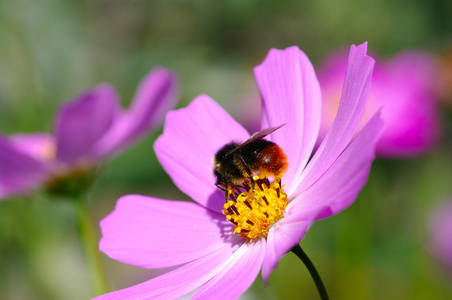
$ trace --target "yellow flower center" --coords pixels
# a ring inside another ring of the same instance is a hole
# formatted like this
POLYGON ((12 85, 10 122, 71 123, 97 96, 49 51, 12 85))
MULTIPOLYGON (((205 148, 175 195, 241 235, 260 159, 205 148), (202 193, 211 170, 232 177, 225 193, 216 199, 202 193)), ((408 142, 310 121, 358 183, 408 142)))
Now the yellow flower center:
POLYGON ((251 241, 262 236, 266 237, 271 226, 281 218, 284 212, 288 202, 287 195, 283 190, 280 184, 280 179, 276 179, 270 182, 268 178, 262 178, 255 176, 253 177, 254 185, 254 190, 252 187, 252 182, 248 179, 244 181, 241 185, 237 185, 227 191, 229 200, 225 203, 223 213, 228 221, 232 222, 235 228, 234 232, 251 241))

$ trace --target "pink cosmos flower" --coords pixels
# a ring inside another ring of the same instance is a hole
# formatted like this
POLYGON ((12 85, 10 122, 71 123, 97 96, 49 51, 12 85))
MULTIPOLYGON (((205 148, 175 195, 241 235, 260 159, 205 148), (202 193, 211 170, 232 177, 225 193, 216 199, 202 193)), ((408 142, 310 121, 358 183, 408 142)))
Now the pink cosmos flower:
POLYGON ((431 214, 429 220, 429 229, 431 240, 432 249, 432 253, 442 262, 452 269, 452 202, 450 199, 448 202, 441 203, 431 214))
MULTIPOLYGON (((429 150, 436 145, 440 137, 440 119, 435 96, 433 91, 436 71, 434 59, 426 53, 412 51, 401 53, 384 64, 376 64, 372 80, 372 84, 367 111, 364 117, 364 121, 369 120, 376 110, 382 107, 382 117, 385 122, 385 128, 377 145, 377 155, 384 157, 410 157, 422 154, 429 150)), ((336 52, 326 59, 318 71, 319 81, 321 85, 323 98, 322 120, 319 141, 325 136, 334 119, 337 110, 341 87, 347 64, 347 57, 345 52, 336 52)))
POLYGON ((151 129, 159 125, 163 120, 164 114, 177 103, 177 80, 174 74, 164 68, 155 68, 142 81, 139 86, 130 109, 126 111, 120 107, 118 94, 113 87, 107 84, 100 85, 79 95, 72 101, 62 106, 56 118, 54 135, 44 133, 26 134, 18 134, 7 137, 0 135, 0 199, 9 197, 15 194, 26 194, 44 185, 60 183, 62 178, 83 175, 85 170, 92 168, 107 157, 128 146, 151 129))
MULTIPOLYGON (((273 182, 263 191, 256 187, 255 197, 247 197, 249 201, 263 198, 263 192, 270 202, 267 207, 256 205, 248 214, 255 216, 274 212, 273 207, 284 201, 286 205, 275 221, 266 228, 259 228, 261 235, 250 239, 234 233, 234 225, 226 219, 224 193, 216 187, 212 160, 217 150, 231 140, 244 141, 250 137, 249 133, 208 96, 202 94, 187 107, 167 114, 163 133, 157 140, 154 147, 159 161, 178 187, 196 202, 172 201, 137 195, 130 195, 120 198, 114 211, 100 222, 103 234, 99 249, 112 258, 125 263, 147 268, 172 268, 168 272, 141 284, 100 296, 95 299, 174 299, 194 291, 193 299, 235 299, 248 289, 261 270, 265 283, 281 258, 299 242, 314 221, 336 214, 352 204, 367 179, 374 156, 374 148, 383 124, 377 113, 354 139, 353 138, 364 113, 374 61, 366 53, 367 44, 351 47, 341 104, 336 119, 322 144, 311 159, 320 124, 321 100, 320 89, 313 67, 305 54, 296 47, 280 50, 272 49, 262 64, 253 69, 262 97, 262 129, 287 124, 266 137, 281 147, 287 155, 289 168, 282 178, 282 188, 273 182)), ((238 210, 246 209, 243 204, 238 210)))

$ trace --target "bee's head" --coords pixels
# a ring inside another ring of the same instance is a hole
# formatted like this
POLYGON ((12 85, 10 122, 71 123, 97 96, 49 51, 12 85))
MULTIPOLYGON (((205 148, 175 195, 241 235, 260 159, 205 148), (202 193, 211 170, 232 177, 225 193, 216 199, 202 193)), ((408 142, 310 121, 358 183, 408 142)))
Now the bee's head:
POLYGON ((236 142, 231 142, 227 144, 226 144, 219 149, 216 153, 214 157, 214 164, 216 168, 223 162, 228 159, 228 154, 233 150, 237 148, 239 144, 236 142))
POLYGON ((214 174, 217 179, 217 185, 221 183, 225 183, 231 175, 230 173, 232 172, 234 173, 233 159, 233 155, 228 155, 232 150, 236 149, 239 144, 235 142, 231 142, 226 144, 219 149, 216 153, 213 160, 214 168, 214 174))

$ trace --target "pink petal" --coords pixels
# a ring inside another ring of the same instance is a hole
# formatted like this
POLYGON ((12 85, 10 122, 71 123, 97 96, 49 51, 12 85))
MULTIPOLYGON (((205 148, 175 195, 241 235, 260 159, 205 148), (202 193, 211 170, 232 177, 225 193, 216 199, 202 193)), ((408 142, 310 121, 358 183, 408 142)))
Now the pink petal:
POLYGON ((285 216, 274 225, 270 230, 267 239, 267 248, 262 269, 262 276, 263 280, 267 285, 269 277, 273 271, 278 265, 280 259, 291 250, 294 246, 300 242, 315 219, 320 212, 316 207, 316 209, 306 210, 302 212, 293 212, 290 206, 290 202, 288 207, 287 207, 285 216))
POLYGON ((101 85, 93 89, 85 92, 80 95, 73 101, 64 105, 60 110, 56 122, 57 152, 57 160, 70 164, 77 163, 80 159, 93 158, 93 146, 110 127, 120 109, 118 103, 118 97, 115 90, 110 85, 101 85))
POLYGON ((158 160, 180 190, 202 205, 220 213, 224 204, 224 195, 215 185, 215 178, 213 172, 213 158, 215 153, 225 144, 233 140, 242 141, 248 139, 249 135, 243 127, 234 120, 216 103, 206 95, 200 95, 188 107, 174 111, 168 113, 164 127, 164 132, 155 142, 154 147, 158 160))
MULTIPOLYGON (((425 53, 417 52, 403 52, 386 63, 378 60, 373 71, 372 86, 363 120, 367 122, 370 118, 380 107, 384 107, 382 117, 385 122, 385 128, 377 145, 377 156, 394 157, 407 157, 419 155, 429 150, 438 142, 441 135, 437 105, 432 89, 435 78, 435 63, 432 57, 425 53)), ((341 88, 347 65, 347 54, 341 51, 333 54, 327 59, 318 73, 323 95, 323 115, 320 134, 318 142, 322 140, 332 123, 339 103, 338 94, 341 88)), ((361 122, 360 127, 366 122, 361 122)))
POLYGON ((191 299, 236 299, 250 287, 259 273, 265 253, 265 239, 261 239, 243 245, 240 249, 235 252, 234 260, 205 284, 191 299))
MULTIPOLYGON (((242 252, 237 251, 235 252, 227 245, 219 249, 214 252, 210 253, 203 257, 162 275, 140 284, 121 290, 113 292, 94 298, 98 300, 113 299, 133 300, 140 299, 174 299, 190 293, 213 277, 229 264, 236 259, 236 256, 242 252)), ((179 242, 175 239, 174 243, 179 242)))
POLYGON ((367 42, 357 47, 352 45, 350 52, 346 75, 340 103, 337 115, 331 128, 312 159, 294 184, 297 188, 296 194, 298 194, 314 183, 331 165, 342 152, 349 143, 356 131, 364 113, 370 88, 371 75, 373 70, 374 60, 370 57, 366 55, 367 42))
POLYGON ((125 263, 148 268, 162 268, 182 264, 204 256, 236 241, 237 237, 232 237, 233 228, 231 223, 227 221, 224 216, 211 211, 195 203, 187 202, 163 200, 137 195, 130 195, 120 198, 114 211, 100 222, 103 236, 100 242, 100 250, 112 258, 125 263))
POLYGON ((378 113, 373 117, 347 149, 340 156, 322 177, 307 190, 290 202, 286 210, 285 216, 272 227, 267 238, 267 251, 262 270, 263 279, 266 283, 270 275, 277 266, 281 257, 291 250, 293 246, 300 242, 310 226, 314 221, 338 213, 353 203, 366 181, 369 173, 371 164, 375 156, 375 146, 383 127, 383 123, 378 113))
POLYGON ((41 160, 38 160, 24 151, 19 146, 19 148, 0 134, 0 199, 6 198, 16 194, 27 194, 38 188, 43 184, 50 172, 50 165, 41 160))
MULTIPOLYGON (((319 68, 316 69, 317 75, 320 83, 322 95, 322 113, 320 129, 316 144, 318 147, 331 127, 337 114, 338 107, 340 103, 340 98, 343 87, 344 80, 348 63, 349 52, 345 49, 341 49, 334 52, 327 57, 319 68)), ((367 109, 363 119, 367 118, 366 122, 375 111, 368 112, 371 105, 371 100, 369 100, 367 109)), ((372 82, 373 84, 375 78, 376 68, 375 68, 373 73, 372 82)), ((372 84, 371 93, 375 86, 372 84)))
POLYGON ((9 141, 19 150, 25 153, 38 160, 41 160, 45 162, 49 162, 55 160, 56 144, 55 138, 51 135, 46 133, 34 133, 32 134, 16 134, 9 137, 9 141))
POLYGON ((130 110, 126 112, 119 118, 115 122, 108 132, 96 143, 94 151, 98 157, 103 157, 119 150, 129 145, 142 136, 148 131, 161 124, 167 111, 176 105, 178 98, 178 81, 175 74, 164 68, 155 68, 141 81, 131 106, 130 110))
POLYGON ((371 164, 375 157, 375 146, 383 127, 383 122, 378 112, 366 125, 349 146, 339 157, 327 171, 309 188, 290 203, 300 212, 317 208, 323 212, 315 218, 320 219, 339 213, 353 203, 366 181, 370 170, 371 164))
POLYGON ((256 79, 260 90, 263 103, 262 118, 262 128, 272 127, 286 122, 286 126, 279 129, 273 133, 271 139, 283 148, 288 157, 289 165, 284 181, 291 182, 302 172, 312 152, 317 136, 320 124, 321 102, 320 88, 312 65, 304 53, 297 47, 291 47, 284 50, 271 49, 263 63, 254 69, 256 79))

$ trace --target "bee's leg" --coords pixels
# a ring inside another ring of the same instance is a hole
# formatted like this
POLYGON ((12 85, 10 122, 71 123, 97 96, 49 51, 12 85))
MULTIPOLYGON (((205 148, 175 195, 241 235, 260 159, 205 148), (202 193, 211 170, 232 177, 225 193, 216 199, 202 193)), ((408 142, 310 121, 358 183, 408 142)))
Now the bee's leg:
POLYGON ((252 194, 253 192, 253 197, 255 197, 255 189, 256 183, 252 176, 250 177, 249 177, 251 188, 252 194))
POLYGON ((225 202, 226 204, 229 200, 233 200, 235 199, 231 199, 232 193, 233 195, 233 190, 234 188, 232 184, 228 184, 227 186, 224 195, 225 193, 225 202))
POLYGON ((225 203, 227 203, 229 198, 230 191, 225 191, 224 193, 225 199, 225 203))
POLYGON ((280 188, 281 188, 281 177, 278 177, 274 179, 277 181, 277 182, 280 188))
POLYGON ((253 174, 252 172, 246 163, 242 156, 239 156, 242 163, 242 166, 246 174, 244 174, 246 178, 247 177, 248 177, 250 181, 251 189, 254 197, 255 195, 255 184, 256 184, 254 179, 253 178, 253 174))
POLYGON ((215 183, 215 186, 221 190, 223 191, 227 191, 226 190, 223 186, 223 185, 219 183, 215 183))
POLYGON ((227 203, 230 193, 230 190, 226 188, 222 185, 218 183, 216 183, 215 186, 224 192, 225 199, 225 203, 227 203))

